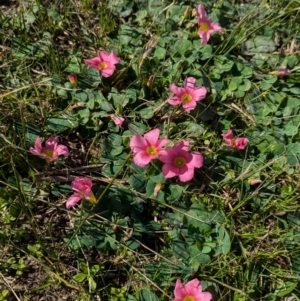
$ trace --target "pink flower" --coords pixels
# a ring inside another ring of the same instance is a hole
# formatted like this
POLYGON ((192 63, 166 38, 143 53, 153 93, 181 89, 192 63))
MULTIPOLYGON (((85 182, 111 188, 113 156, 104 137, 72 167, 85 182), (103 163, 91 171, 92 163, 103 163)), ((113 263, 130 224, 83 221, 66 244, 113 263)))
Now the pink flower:
POLYGON ((258 179, 249 179, 248 182, 250 185, 253 185, 262 183, 262 180, 258 179))
POLYGON ((175 146, 167 148, 159 157, 159 160, 165 163, 162 168, 162 173, 166 178, 170 178, 178 176, 180 181, 185 182, 189 181, 193 178, 194 174, 194 168, 198 168, 202 167, 203 163, 203 157, 201 153, 195 151, 190 153, 188 152, 189 142, 184 140, 180 143, 177 143, 175 146))
POLYGON ((76 74, 73 73, 69 75, 68 78, 70 83, 75 87, 76 87, 78 83, 78 79, 76 74))
POLYGON ((92 191, 92 182, 89 178, 83 177, 78 177, 73 180, 73 181, 71 185, 72 186, 72 190, 76 192, 68 198, 66 205, 66 208, 69 209, 77 204, 81 199, 85 199, 90 201, 92 204, 96 204, 96 199, 92 191))
POLYGON ((183 285, 183 284, 179 278, 176 282, 174 293, 175 297, 176 298, 171 301, 211 301, 212 297, 211 293, 207 292, 202 292, 202 288, 199 280, 198 279, 194 279, 183 285))
POLYGON ((235 139, 233 133, 231 129, 229 129, 227 133, 223 134, 220 135, 222 135, 226 145, 237 149, 243 150, 246 146, 249 141, 248 139, 243 137, 235 139))
POLYGON ((125 120, 123 117, 119 116, 112 115, 112 120, 116 125, 117 126, 121 127, 123 123, 125 120))
POLYGON ((198 9, 199 16, 198 21, 199 29, 198 33, 200 37, 202 40, 202 45, 206 45, 208 41, 210 38, 210 34, 217 31, 222 32, 222 28, 219 24, 215 23, 213 23, 211 19, 208 17, 203 5, 198 5, 197 9, 198 9))
POLYGON ((283 77, 286 76, 287 76, 292 72, 286 67, 282 67, 277 70, 269 72, 269 74, 270 74, 283 77))
POLYGON ((150 131, 143 137, 139 135, 135 135, 131 138, 130 145, 131 150, 134 154, 133 160, 135 164, 142 167, 148 165, 152 159, 157 158, 160 154, 164 152, 161 148, 171 141, 167 139, 159 139, 160 129, 155 129, 150 131))
POLYGON ((206 96, 207 91, 205 87, 196 87, 196 79, 192 77, 189 77, 185 79, 183 88, 179 87, 178 88, 175 84, 171 84, 169 88, 171 92, 175 94, 176 95, 172 97, 167 100, 170 105, 177 105, 182 104, 182 107, 188 112, 196 108, 197 103, 196 102, 204 99, 206 96))
POLYGON ((58 143, 59 139, 58 137, 52 137, 47 140, 45 144, 45 147, 42 146, 42 138, 38 137, 34 143, 34 147, 30 147, 29 151, 32 153, 45 159, 49 162, 56 160, 59 157, 57 156, 64 155, 66 158, 69 154, 69 152, 67 147, 63 145, 59 145, 58 143))
POLYGON ((98 57, 97 57, 90 59, 84 59, 84 62, 89 66, 87 67, 92 67, 101 71, 103 77, 109 77, 114 73, 115 69, 115 64, 117 64, 120 62, 120 58, 116 55, 114 51, 111 51, 108 55, 107 53, 103 51, 99 51, 98 53, 98 57))

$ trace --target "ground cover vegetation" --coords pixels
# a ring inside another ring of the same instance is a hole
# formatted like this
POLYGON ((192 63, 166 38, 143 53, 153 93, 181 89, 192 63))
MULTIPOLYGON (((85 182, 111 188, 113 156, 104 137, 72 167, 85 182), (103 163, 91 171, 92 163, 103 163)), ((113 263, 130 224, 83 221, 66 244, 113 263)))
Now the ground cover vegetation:
POLYGON ((0 300, 71 300, 148 301, 153 300, 194 301, 299 300, 300 253, 299 168, 300 153, 299 116, 300 86, 299 82, 300 2, 295 0, 233 0, 189 1, 151 0, 13 1, 0 1, 0 285, 0 300))

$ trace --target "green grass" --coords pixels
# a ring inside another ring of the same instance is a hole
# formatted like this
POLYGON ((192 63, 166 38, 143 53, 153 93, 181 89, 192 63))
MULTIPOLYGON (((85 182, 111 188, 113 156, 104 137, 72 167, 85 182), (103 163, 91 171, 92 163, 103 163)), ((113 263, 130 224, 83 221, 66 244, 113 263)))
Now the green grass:
POLYGON ((15 2, 7 1, 0 11, 0 300, 39 300, 43 297, 61 300, 163 300, 173 300, 174 284, 179 277, 184 283, 193 278, 201 280, 203 289, 213 294, 213 300, 230 301, 258 300, 275 301, 299 300, 300 247, 299 130, 299 50, 300 32, 298 7, 300 1, 251 1, 219 0, 204 3, 209 16, 224 27, 224 34, 213 34, 207 46, 202 46, 197 31, 197 1, 126 0, 94 1, 21 1, 15 2), (162 136, 178 142, 184 139, 190 141, 190 149, 201 152, 205 158, 204 167, 196 170, 194 180, 181 184, 174 178, 165 180, 160 172, 161 165, 153 164, 144 169, 133 164, 128 141, 133 135, 147 132, 154 128, 160 128, 162 136), (198 103, 197 109, 187 114, 167 104, 170 84, 180 85, 187 76, 192 76, 208 90, 206 99, 198 103), (70 149, 70 157, 60 159, 48 166, 43 159, 34 156, 28 151, 38 136, 46 138, 56 136, 70 149), (85 201, 69 211, 64 204, 72 192, 70 185, 75 176, 90 177, 94 184, 93 190, 99 201, 96 207, 85 201), (86 68, 83 59, 95 57, 99 49, 106 51, 114 50, 122 60, 111 78, 101 78, 96 70, 86 68), (236 137, 247 137, 250 141, 244 152, 225 148, 221 134, 232 128, 236 137), (269 73, 285 65, 293 72, 285 78, 269 73), (122 128, 116 127, 110 118, 111 114, 122 115, 126 120, 122 128), (74 88, 67 80, 70 73, 78 74, 78 87, 74 88), (157 198, 152 194, 156 183, 163 184, 157 198), (250 185, 247 180, 261 178, 262 184, 250 185), (77 102, 83 102, 86 106, 76 108, 77 102))

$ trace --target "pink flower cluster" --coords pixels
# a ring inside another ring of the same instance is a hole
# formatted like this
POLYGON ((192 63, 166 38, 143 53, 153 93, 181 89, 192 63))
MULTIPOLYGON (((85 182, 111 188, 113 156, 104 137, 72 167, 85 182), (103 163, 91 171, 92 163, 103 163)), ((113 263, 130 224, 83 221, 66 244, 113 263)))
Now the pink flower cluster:
POLYGON ((208 292, 204 292, 202 291, 202 287, 200 281, 197 279, 193 279, 184 285, 179 278, 176 282, 174 293, 175 297, 176 298, 171 301, 211 301, 212 299, 212 294, 208 292))
POLYGON ((135 135, 131 138, 130 147, 133 153, 134 153, 133 160, 136 165, 143 167, 148 165, 150 161, 157 158, 164 163, 162 170, 163 175, 167 178, 178 176, 179 180, 183 182, 190 181, 194 175, 194 169, 202 167, 203 163, 203 157, 201 153, 195 151, 190 153, 188 150, 189 142, 184 140, 181 142, 176 144, 172 147, 168 147, 164 151, 163 147, 171 141, 167 139, 159 139, 160 129, 155 129, 150 131, 143 136, 139 135, 135 135))

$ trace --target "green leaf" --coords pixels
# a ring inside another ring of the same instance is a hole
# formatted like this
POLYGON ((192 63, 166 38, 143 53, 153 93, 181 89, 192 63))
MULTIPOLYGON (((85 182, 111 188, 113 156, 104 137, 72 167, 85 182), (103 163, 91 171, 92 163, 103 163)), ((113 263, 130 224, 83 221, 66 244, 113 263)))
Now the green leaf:
POLYGON ((171 185, 170 184, 169 189, 171 193, 172 194, 168 196, 167 200, 172 201, 177 201, 181 198, 182 192, 182 187, 178 185, 171 185))
POLYGON ((222 254, 227 254, 230 250, 231 245, 230 238, 229 234, 228 233, 225 229, 224 227, 220 226, 218 230, 218 236, 219 246, 220 244, 222 254))
POLYGON ((115 111, 114 110, 113 106, 108 102, 106 101, 101 101, 100 106, 101 109, 107 112, 115 111))
POLYGON ((165 183, 166 181, 166 179, 162 173, 161 173, 158 175, 152 176, 150 177, 151 181, 152 181, 156 183, 165 183))
POLYGON ((130 176, 129 181, 130 186, 136 190, 137 191, 139 191, 143 190, 146 185, 146 181, 142 176, 141 174, 135 174, 130 176))
POLYGON ((78 123, 77 119, 72 115, 69 113, 65 112, 61 112, 61 115, 57 117, 51 117, 47 119, 45 124, 49 131, 50 130, 56 132, 61 132, 66 130, 71 129, 77 128, 79 124, 78 123))
POLYGON ((140 109, 139 113, 142 119, 147 119, 145 120, 152 118, 154 114, 153 109, 151 108, 145 108, 141 110, 140 109))
POLYGON ((133 250, 139 247, 140 245, 140 243, 136 240, 141 240, 142 236, 142 234, 138 232, 135 232, 127 241, 126 239, 126 243, 127 247, 128 247, 133 250))
POLYGON ((291 166, 296 166, 299 164, 300 158, 300 145, 296 143, 292 143, 287 146, 286 153, 287 163, 291 166))
POLYGON ((174 47, 175 51, 182 55, 184 55, 188 50, 192 50, 192 42, 190 40, 184 39, 177 39, 173 47, 174 47))
POLYGON ((204 130, 204 127, 202 125, 190 122, 189 122, 185 130, 188 134, 189 137, 198 137, 203 134, 204 130))
POLYGON ((237 90, 238 86, 238 84, 236 82, 232 81, 231 81, 228 87, 228 90, 232 92, 233 91, 237 90))
POLYGON ((87 102, 85 101, 89 98, 88 97, 87 93, 83 92, 77 92, 76 94, 75 92, 74 98, 79 101, 83 102, 87 102))
POLYGON ((74 277, 73 275, 73 280, 79 283, 83 282, 87 277, 87 275, 83 273, 80 273, 76 274, 74 277))
POLYGON ((269 90, 272 86, 272 84, 266 81, 260 83, 260 88, 264 91, 269 90))
POLYGON ((276 50, 276 46, 273 40, 268 37, 262 36, 257 36, 253 39, 255 40, 250 40, 245 43, 245 46, 247 50, 247 54, 264 53, 271 53, 275 51, 276 50))
POLYGON ((88 279, 89 287, 92 292, 95 291, 95 290, 97 286, 96 282, 95 281, 92 276, 89 276, 88 279))
POLYGON ((253 71, 251 67, 245 66, 244 65, 243 71, 242 69, 241 74, 245 77, 251 77, 253 73, 253 71))
POLYGON ((251 81, 247 79, 244 79, 242 84, 240 85, 239 85, 238 89, 245 92, 246 91, 250 90, 251 88, 251 81))
POLYGON ((285 126, 284 131, 284 133, 288 136, 294 136, 298 134, 298 126, 296 126, 292 124, 289 124, 289 123, 285 126))
POLYGON ((202 49, 200 51, 202 55, 200 57, 201 60, 205 60, 211 57, 212 55, 212 47, 208 44, 203 47, 202 45, 202 49))
POLYGON ((123 152, 124 148, 123 146, 116 146, 114 147, 113 147, 110 153, 112 156, 117 156, 121 154, 123 152))
POLYGON ((296 288, 298 284, 297 282, 285 281, 275 290, 274 294, 279 297, 283 297, 291 293, 296 288))
POLYGON ((147 289, 142 289, 140 292, 140 301, 159 301, 159 300, 155 294, 149 290, 147 289))
POLYGON ((133 135, 143 135, 146 129, 146 126, 144 124, 137 122, 132 122, 134 123, 130 123, 128 126, 129 129, 133 135))
POLYGON ((122 141, 122 136, 116 134, 112 134, 110 135, 109 135, 108 139, 109 143, 113 146, 118 146, 122 145, 123 139, 122 141))
POLYGON ((24 125, 20 122, 15 122, 14 125, 15 129, 18 134, 19 135, 25 137, 27 143, 31 145, 32 145, 41 134, 40 130, 36 125, 30 124, 26 124, 24 125), (25 129, 24 127, 25 125, 25 129), (25 131, 25 135, 24 133, 25 131))

